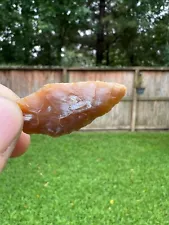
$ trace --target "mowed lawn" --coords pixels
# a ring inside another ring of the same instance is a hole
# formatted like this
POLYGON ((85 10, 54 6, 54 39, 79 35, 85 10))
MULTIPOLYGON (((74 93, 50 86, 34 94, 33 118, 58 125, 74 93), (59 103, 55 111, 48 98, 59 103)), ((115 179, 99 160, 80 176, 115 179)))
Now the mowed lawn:
POLYGON ((110 225, 114 224, 121 225, 162 225, 169 224, 169 133, 110 133, 78 133, 61 137, 56 139, 44 136, 32 136, 32 143, 28 152, 21 158, 10 160, 8 166, 0 176, 0 225, 110 225))

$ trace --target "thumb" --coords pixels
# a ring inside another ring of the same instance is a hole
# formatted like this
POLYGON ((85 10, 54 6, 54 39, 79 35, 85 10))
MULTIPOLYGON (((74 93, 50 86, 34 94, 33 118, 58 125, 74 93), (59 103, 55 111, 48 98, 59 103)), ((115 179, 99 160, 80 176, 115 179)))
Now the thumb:
POLYGON ((14 148, 19 137, 22 129, 23 121, 22 113, 17 104, 3 97, 0 97, 0 171, 3 169, 14 148))

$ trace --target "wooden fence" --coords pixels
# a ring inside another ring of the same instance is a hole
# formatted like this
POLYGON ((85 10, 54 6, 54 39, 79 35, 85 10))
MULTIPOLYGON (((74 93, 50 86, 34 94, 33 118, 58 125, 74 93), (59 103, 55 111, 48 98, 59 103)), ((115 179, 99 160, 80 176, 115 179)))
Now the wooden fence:
POLYGON ((44 85, 44 84, 56 82, 72 82, 92 80, 98 80, 110 82, 116 82, 124 84, 127 88, 127 93, 122 102, 115 106, 111 112, 102 117, 97 119, 91 124, 86 127, 85 130, 129 130, 133 131, 138 130, 169 130, 169 68, 122 68, 102 69, 92 68, 88 69, 80 68, 71 68, 67 69, 63 68, 35 67, 26 67, 22 68, 12 67, 9 68, 5 67, 0 67, 0 83, 8 87, 21 97, 23 97, 35 91, 44 85), (142 87, 145 88, 144 92, 141 96, 137 93, 142 87))

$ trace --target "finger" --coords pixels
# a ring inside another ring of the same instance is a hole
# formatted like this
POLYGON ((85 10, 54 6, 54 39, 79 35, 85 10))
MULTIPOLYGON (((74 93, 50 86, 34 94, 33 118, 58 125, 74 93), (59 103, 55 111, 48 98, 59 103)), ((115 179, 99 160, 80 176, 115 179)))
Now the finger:
POLYGON ((19 98, 14 92, 1 84, 0 85, 0 96, 7 98, 14 101, 18 100, 19 98))
POLYGON ((0 97, 0 170, 2 170, 11 154, 20 135, 23 124, 23 118, 22 113, 20 109, 17 104, 10 100, 3 97, 0 97))
MULTIPOLYGON (((29 145, 30 141, 30 136, 22 132, 17 144, 16 145, 16 146, 13 152, 12 153, 11 157, 16 157, 21 155, 25 152, 29 145)), ((12 91, 6 87, 0 84, 0 96, 3 96, 13 101, 15 101, 19 99, 19 97, 12 91)))
POLYGON ((24 154, 26 151, 30 143, 30 137, 29 135, 24 133, 23 131, 21 135, 19 138, 14 150, 13 151, 11 155, 12 159, 14 157, 18 157, 24 154))
POLYGON ((30 136, 27 134, 23 132, 22 132, 19 138, 17 144, 16 142, 16 146, 13 151, 11 157, 18 157, 24 154, 28 148, 30 143, 30 136))

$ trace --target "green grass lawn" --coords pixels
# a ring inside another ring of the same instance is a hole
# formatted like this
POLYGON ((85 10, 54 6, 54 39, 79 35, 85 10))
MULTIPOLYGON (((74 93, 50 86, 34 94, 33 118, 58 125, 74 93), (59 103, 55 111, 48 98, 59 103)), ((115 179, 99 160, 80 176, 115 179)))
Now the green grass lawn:
POLYGON ((20 158, 16 159, 10 161, 7 167, 0 177, 0 225, 108 225, 114 224, 121 225, 164 225, 169 224, 169 133, 77 133, 56 139, 44 136, 32 136, 32 143, 28 152, 20 158))

